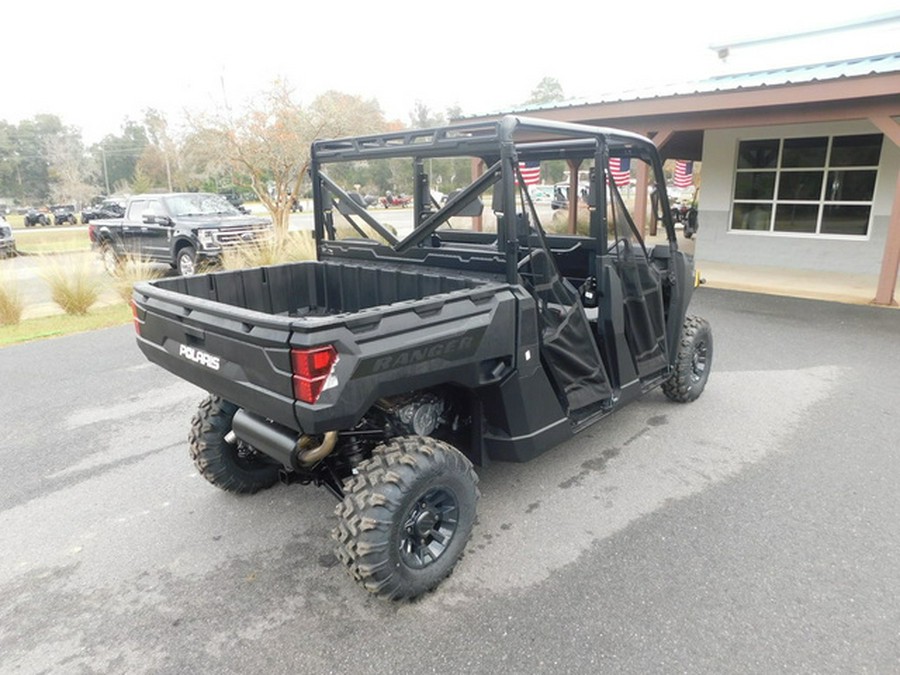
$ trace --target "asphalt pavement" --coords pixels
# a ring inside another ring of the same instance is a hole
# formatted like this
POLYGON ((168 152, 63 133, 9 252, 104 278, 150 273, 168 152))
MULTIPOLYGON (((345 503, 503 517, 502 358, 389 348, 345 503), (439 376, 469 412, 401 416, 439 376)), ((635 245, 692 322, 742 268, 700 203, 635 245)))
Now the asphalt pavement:
POLYGON ((282 485, 246 499, 222 493, 199 478, 186 453, 189 421, 202 392, 144 361, 130 326, 0 348, 0 420, 7 434, 0 448, 0 672, 7 673, 483 673, 645 673, 900 672, 900 513, 897 405, 900 400, 900 313, 878 308, 700 288, 691 310, 711 320, 716 340, 711 382, 698 402, 679 406, 656 392, 614 414, 580 436, 526 465, 494 464, 479 470, 482 497, 473 538, 454 574, 434 592, 413 603, 391 604, 371 597, 348 578, 331 553, 334 499, 321 488, 282 485))

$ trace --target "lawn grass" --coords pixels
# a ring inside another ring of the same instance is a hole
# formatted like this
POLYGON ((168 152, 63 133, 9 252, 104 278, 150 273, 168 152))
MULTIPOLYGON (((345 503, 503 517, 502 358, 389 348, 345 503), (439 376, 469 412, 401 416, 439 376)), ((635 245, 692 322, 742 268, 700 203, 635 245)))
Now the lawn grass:
POLYGON ((82 317, 62 314, 23 320, 19 324, 8 326, 0 326, 0 347, 51 337, 55 337, 94 330, 129 323, 132 319, 132 311, 129 304, 116 304, 97 308, 82 317))
POLYGON ((41 254, 82 251, 90 251, 91 245, 86 228, 80 228, 76 230, 56 230, 44 228, 15 229, 16 247, 21 254, 41 254))

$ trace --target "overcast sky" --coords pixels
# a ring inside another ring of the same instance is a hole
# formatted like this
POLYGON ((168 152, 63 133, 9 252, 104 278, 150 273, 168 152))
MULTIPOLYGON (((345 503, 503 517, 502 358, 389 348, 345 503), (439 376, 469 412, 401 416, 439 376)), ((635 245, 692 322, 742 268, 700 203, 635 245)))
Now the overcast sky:
MULTIPOLYGON (((176 129, 185 112, 220 109, 224 102, 237 109, 281 77, 291 84, 299 101, 308 102, 328 88, 378 100, 387 117, 407 122, 417 99, 439 113, 456 104, 467 114, 490 112, 521 104, 545 75, 559 80, 567 97, 589 99, 604 93, 701 78, 727 69, 746 70, 762 63, 758 54, 744 64, 738 51, 724 67, 708 47, 713 44, 814 29, 897 11, 897 0, 856 0, 827 7, 776 0, 751 0, 739 3, 686 0, 627 2, 493 2, 486 0, 278 3, 269 0, 241 3, 158 0, 146 3, 107 2, 99 0, 59 3, 12 0, 2 10, 4 33, 0 46, 0 119, 15 123, 39 113, 56 113, 66 125, 79 127, 87 144, 121 130, 125 118, 139 120, 148 106, 164 111, 176 129)), ((830 37, 826 58, 896 50, 900 44, 896 22, 883 47, 869 39, 861 45, 830 37)), ((805 50, 797 59, 806 62, 821 55, 805 50)))

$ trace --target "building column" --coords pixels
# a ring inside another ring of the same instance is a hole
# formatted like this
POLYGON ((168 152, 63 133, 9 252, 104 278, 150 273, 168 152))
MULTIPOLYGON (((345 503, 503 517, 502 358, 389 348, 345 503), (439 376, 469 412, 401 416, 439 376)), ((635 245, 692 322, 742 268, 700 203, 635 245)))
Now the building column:
POLYGON ((900 262, 900 173, 898 173, 897 182, 894 193, 894 197, 878 284, 873 304, 886 305, 898 305, 894 297, 900 262))
MULTIPOLYGON (((894 297, 900 262, 900 175, 899 173, 894 193, 894 197, 880 273, 875 297, 872 302, 881 305, 898 305, 894 297)), ((900 146, 900 125, 888 116, 876 116, 869 118, 871 122, 883 132, 895 145, 900 146)))

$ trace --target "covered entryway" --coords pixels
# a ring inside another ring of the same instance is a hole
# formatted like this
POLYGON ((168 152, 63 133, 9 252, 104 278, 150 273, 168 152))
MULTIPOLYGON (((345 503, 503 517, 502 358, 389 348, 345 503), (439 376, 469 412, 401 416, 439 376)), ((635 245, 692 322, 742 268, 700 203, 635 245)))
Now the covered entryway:
MULTIPOLYGON (((765 265, 878 276, 871 289, 872 301, 883 305, 896 304, 895 293, 900 258, 900 53, 856 60, 713 78, 692 84, 643 92, 625 100, 618 96, 593 103, 519 111, 535 117, 627 129, 653 138, 664 159, 683 159, 703 162, 703 190, 699 201, 701 232, 696 248, 697 257, 726 264, 765 265), (735 226, 736 203, 757 201, 757 193, 736 191, 740 159, 738 152, 741 141, 770 140, 781 145, 772 170, 776 181, 786 177, 797 183, 804 166, 792 167, 784 158, 785 139, 824 138, 827 154, 813 170, 822 176, 821 196, 788 193, 786 186, 766 197, 771 213, 788 206, 818 207, 815 226, 783 227, 775 214, 769 228, 735 226), (829 161, 834 148, 853 143, 853 137, 883 138, 877 165, 851 165, 855 182, 870 181, 872 188, 827 192, 825 181, 834 187, 838 172, 849 168, 829 161), (853 207, 866 226, 848 233, 821 221, 837 211, 849 213, 853 207)), ((647 177, 637 173, 639 196, 647 177)))

